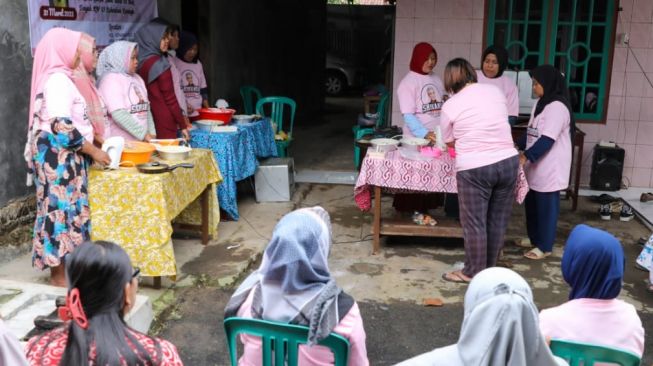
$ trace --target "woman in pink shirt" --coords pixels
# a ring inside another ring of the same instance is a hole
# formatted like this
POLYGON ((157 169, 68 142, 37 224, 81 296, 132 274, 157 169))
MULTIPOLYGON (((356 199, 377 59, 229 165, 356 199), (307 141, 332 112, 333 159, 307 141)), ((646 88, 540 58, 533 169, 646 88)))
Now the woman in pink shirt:
POLYGON ((78 246, 90 238, 91 223, 88 196, 88 166, 91 158, 101 164, 110 164, 110 159, 107 153, 94 146, 94 129, 88 117, 86 102, 72 80, 73 70, 80 64, 79 49, 82 33, 60 28, 52 28, 42 38, 35 49, 31 85, 28 133, 24 154, 29 169, 28 186, 35 182, 37 207, 34 228, 32 265, 42 270, 50 268, 50 284, 65 287, 64 258, 78 246))
MULTIPOLYGON (((331 242, 331 226, 328 213, 320 206, 296 210, 284 216, 275 227, 272 238, 265 251, 260 268, 244 280, 227 304, 225 311, 225 318, 234 316, 270 320, 285 323, 309 326, 308 346, 302 345, 299 350, 299 365, 325 366, 334 364, 333 354, 328 348, 315 345, 318 341, 326 337, 332 332, 338 333, 350 341, 349 366, 368 365, 365 341, 366 337, 359 308, 354 299, 339 288, 329 272, 328 259, 331 242)), ((260 338, 243 334, 240 338, 244 346, 244 354, 239 361, 240 366, 254 366, 262 364, 262 348, 260 338)))
POLYGON ((494 85, 501 89, 506 97, 509 117, 509 122, 512 126, 517 122, 517 118, 519 114, 519 102, 518 91, 516 83, 508 77, 503 74, 508 65, 508 55, 507 51, 504 47, 492 45, 486 48, 482 55, 481 66, 481 70, 477 70, 478 83, 485 83, 494 85))
POLYGON ((623 249, 619 241, 610 233, 582 224, 573 229, 566 243, 561 265, 563 278, 571 287, 568 302, 553 308, 542 310, 540 314, 540 329, 545 337, 600 345, 625 350, 642 357, 644 349, 644 329, 634 306, 616 298, 622 287, 625 261, 623 249))
POLYGON ((463 230, 466 257, 463 269, 443 274, 443 280, 455 282, 469 282, 474 275, 484 269, 496 265, 499 253, 503 246, 505 232, 511 211, 518 171, 518 154, 513 145, 507 111, 506 98, 496 86, 477 83, 476 72, 466 59, 456 58, 448 63, 445 69, 445 89, 454 95, 443 105, 440 123, 444 140, 450 147, 456 148, 456 173, 460 219, 463 230))
POLYGON ((199 108, 209 108, 208 97, 208 87, 206 81, 202 64, 198 56, 199 48, 198 50, 199 42, 195 35, 186 31, 181 31, 179 46, 176 56, 178 56, 173 60, 182 77, 181 81, 183 94, 185 95, 188 110, 187 111, 191 120, 197 119, 199 115, 199 108))
POLYGON ((136 42, 116 41, 104 49, 99 59, 97 71, 99 82, 99 90, 105 101, 111 117, 107 137, 116 136, 121 136, 127 141, 137 140, 142 141, 148 141, 156 136, 156 132, 148 98, 147 90, 144 82, 136 72, 138 61, 138 48, 136 42))
POLYGON ((568 90, 564 78, 560 72, 551 65, 540 65, 530 72, 533 82, 533 93, 539 98, 532 112, 526 135, 517 144, 523 152, 520 156, 520 162, 523 166, 530 189, 525 200, 527 230, 530 241, 535 247, 524 254, 526 258, 537 260, 550 256, 555 240, 561 190, 568 188, 572 156, 571 132, 574 128, 573 113, 571 108, 568 90))

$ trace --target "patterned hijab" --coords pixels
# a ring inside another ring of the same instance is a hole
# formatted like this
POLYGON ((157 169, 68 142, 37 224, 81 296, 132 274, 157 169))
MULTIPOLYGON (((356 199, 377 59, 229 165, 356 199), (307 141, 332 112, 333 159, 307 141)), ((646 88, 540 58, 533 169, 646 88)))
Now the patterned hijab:
POLYGON ((116 41, 104 49, 100 55, 99 58, 96 72, 98 80, 101 80, 104 75, 111 73, 129 74, 129 67, 132 54, 137 47, 137 44, 133 42, 123 41, 116 41))
POLYGON ((321 339, 326 338, 353 305, 353 300, 342 292, 329 272, 328 259, 331 241, 331 229, 329 215, 321 206, 296 210, 284 216, 275 227, 271 240, 266 249, 259 269, 247 277, 231 298, 225 310, 225 317, 234 316, 253 288, 252 313, 254 317, 288 323, 305 325, 309 327, 309 344, 314 344, 321 339), (343 308, 339 302, 347 302, 349 307, 343 308))
POLYGON ((566 243, 561 265, 563 277, 571 288, 569 296, 570 300, 582 298, 603 299, 613 299, 617 297, 621 290, 624 272, 625 259, 623 249, 619 241, 612 235, 605 231, 582 224, 576 226, 572 231, 566 243))
POLYGON ((494 267, 479 272, 470 283, 464 298, 464 318, 459 339, 456 345, 460 359, 464 365, 479 366, 549 366, 558 364, 540 333, 538 311, 534 303, 531 290, 527 282, 517 273, 506 268, 494 267))
POLYGON ((73 72, 72 78, 77 88, 86 101, 87 107, 87 113, 96 135, 104 136, 104 127, 106 117, 102 103, 95 85, 95 81, 93 75, 93 65, 95 57, 95 39, 86 33, 82 33, 79 44, 80 56, 80 61, 79 65, 73 72))
POLYGON ((158 56, 157 61, 151 66, 146 82, 148 84, 157 79, 165 71, 170 68, 170 64, 168 60, 160 50, 160 44, 166 29, 166 25, 155 22, 151 22, 142 26, 135 34, 135 40, 138 44, 139 48, 138 63, 139 61, 139 69, 144 64, 146 60, 153 56, 158 56))

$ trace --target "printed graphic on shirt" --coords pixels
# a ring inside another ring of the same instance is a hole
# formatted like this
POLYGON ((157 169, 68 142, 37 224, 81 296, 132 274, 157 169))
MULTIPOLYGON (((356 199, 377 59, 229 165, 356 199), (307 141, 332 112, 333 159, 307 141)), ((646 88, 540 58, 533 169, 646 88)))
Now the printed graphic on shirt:
POLYGON ((130 82, 128 93, 128 96, 131 107, 130 108, 130 112, 131 114, 146 112, 148 109, 149 103, 145 96, 145 92, 139 84, 134 82, 130 82))
POLYGON ((422 105, 421 110, 422 113, 434 113, 440 111, 444 102, 441 95, 438 94, 437 90, 435 85, 431 83, 424 85, 420 93, 422 105))
POLYGON ((200 93, 199 79, 192 70, 187 70, 183 72, 181 83, 182 83, 182 89, 186 97, 192 97, 200 93))

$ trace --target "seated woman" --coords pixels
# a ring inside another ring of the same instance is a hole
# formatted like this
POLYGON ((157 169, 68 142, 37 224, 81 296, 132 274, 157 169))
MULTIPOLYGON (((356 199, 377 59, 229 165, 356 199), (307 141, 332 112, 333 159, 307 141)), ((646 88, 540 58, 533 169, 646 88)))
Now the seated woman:
POLYGON ((567 241, 561 263, 563 278, 571 287, 568 302, 553 308, 542 310, 540 317, 540 328, 545 337, 593 344, 626 350, 642 356, 644 348, 644 330, 640 319, 633 305, 617 299, 622 286, 625 259, 622 246, 614 236, 607 232, 581 224, 573 229, 567 241))
POLYGON ((516 124, 519 113, 519 97, 516 83, 507 76, 503 74, 508 65, 508 52, 504 47, 492 45, 486 48, 482 55, 481 65, 481 69, 476 71, 478 82, 484 84, 491 84, 497 86, 504 94, 507 100, 508 118, 510 125, 516 124))
POLYGON ((552 355, 551 351, 537 328, 538 320, 537 308, 533 302, 532 292, 527 282, 517 273, 506 268, 494 267, 481 271, 472 279, 464 298, 464 317, 458 343, 437 349, 402 362, 397 366, 452 366, 465 365, 520 366, 524 365, 537 366, 568 365, 565 361, 552 355))
MULTIPOLYGON (((328 213, 320 207, 298 209, 286 215, 277 223, 270 242, 265 251, 261 265, 258 270, 245 279, 227 304, 225 311, 225 318, 236 316, 248 318, 255 318, 309 326, 309 347, 302 345, 299 350, 299 365, 334 365, 333 353, 327 348, 319 346, 310 347, 333 332, 341 335, 350 341, 349 366, 368 365, 365 341, 366 336, 359 308, 354 299, 339 288, 329 272, 327 261, 331 243, 331 226, 328 213)), ((262 350, 260 338, 242 334, 240 338, 244 346, 244 354, 239 361, 239 365, 260 365, 262 357, 262 350)))
POLYGON ((126 252, 116 244, 100 241, 83 243, 66 260, 66 276, 69 288, 65 306, 59 309, 59 313, 63 320, 71 320, 61 327, 30 339, 26 347, 27 359, 31 365, 182 365, 175 346, 164 340, 151 337, 132 329, 126 325, 123 317, 131 310, 134 305, 138 288, 138 269, 134 269, 126 252))
POLYGON ((124 41, 117 41, 105 48, 98 59, 97 74, 99 82, 99 91, 105 102, 111 117, 106 137, 121 136, 127 141, 137 140, 148 141, 156 135, 153 117, 150 108, 146 86, 142 79, 136 72, 138 64, 138 48, 136 43, 124 41))

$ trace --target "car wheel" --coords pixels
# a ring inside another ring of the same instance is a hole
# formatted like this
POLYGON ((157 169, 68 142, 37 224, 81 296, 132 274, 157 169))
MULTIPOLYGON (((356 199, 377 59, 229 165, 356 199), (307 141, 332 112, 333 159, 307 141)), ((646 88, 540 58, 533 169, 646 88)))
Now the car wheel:
POLYGON ((340 73, 331 71, 332 72, 327 72, 326 76, 325 85, 325 92, 329 95, 335 96, 341 94, 344 90, 346 85, 346 81, 344 76, 340 73))

